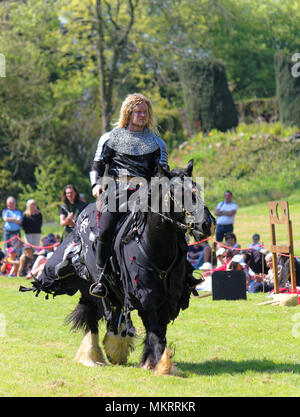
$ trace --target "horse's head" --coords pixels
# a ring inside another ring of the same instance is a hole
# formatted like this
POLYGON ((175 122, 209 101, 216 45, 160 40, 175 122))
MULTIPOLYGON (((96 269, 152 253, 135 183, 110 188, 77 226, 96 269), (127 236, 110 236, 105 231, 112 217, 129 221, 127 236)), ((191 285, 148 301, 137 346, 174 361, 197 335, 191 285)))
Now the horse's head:
POLYGON ((160 178, 165 176, 169 181, 169 191, 164 196, 164 200, 166 203, 170 203, 173 216, 177 221, 182 222, 182 228, 193 235, 196 240, 199 240, 205 238, 214 234, 216 221, 209 210, 205 205, 201 196, 201 187, 192 179, 193 165, 193 160, 190 160, 184 169, 180 169, 176 168, 170 171, 170 169, 166 166, 160 166, 159 171, 160 178))

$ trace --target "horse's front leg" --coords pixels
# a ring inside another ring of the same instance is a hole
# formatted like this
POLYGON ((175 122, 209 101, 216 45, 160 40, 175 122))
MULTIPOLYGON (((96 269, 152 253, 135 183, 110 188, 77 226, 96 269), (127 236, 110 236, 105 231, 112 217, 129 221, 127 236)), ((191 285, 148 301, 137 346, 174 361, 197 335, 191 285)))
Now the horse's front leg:
POLYGON ((126 334, 126 326, 124 316, 121 311, 121 308, 117 308, 112 310, 110 316, 107 320, 107 331, 104 337, 103 342, 104 349, 108 360, 113 364, 126 364, 128 359, 129 354, 135 349, 134 343, 135 339, 134 335, 126 334))
POLYGON ((106 364, 104 356, 102 350, 99 345, 98 338, 98 333, 93 333, 89 330, 85 335, 81 344, 78 350, 74 359, 75 362, 80 363, 86 366, 92 367, 98 365, 104 365, 106 364))
POLYGON ((155 375, 164 375, 177 374, 177 370, 171 361, 171 351, 166 346, 166 332, 167 328, 166 324, 161 324, 156 310, 153 309, 149 312, 139 312, 146 330, 146 338, 144 344, 144 349, 140 363, 140 367, 154 371, 155 375))

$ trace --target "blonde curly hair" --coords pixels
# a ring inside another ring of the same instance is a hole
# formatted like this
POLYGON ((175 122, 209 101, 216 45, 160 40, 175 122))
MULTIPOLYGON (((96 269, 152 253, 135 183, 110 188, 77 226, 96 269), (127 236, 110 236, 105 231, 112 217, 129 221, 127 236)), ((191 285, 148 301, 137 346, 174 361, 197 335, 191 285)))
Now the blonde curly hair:
POLYGON ((153 133, 158 134, 158 131, 152 105, 151 100, 142 94, 138 93, 134 93, 127 96, 123 102, 121 107, 118 121, 115 124, 116 127, 123 128, 128 126, 130 119, 132 113, 136 105, 140 104, 144 102, 147 104, 149 118, 146 127, 153 133))

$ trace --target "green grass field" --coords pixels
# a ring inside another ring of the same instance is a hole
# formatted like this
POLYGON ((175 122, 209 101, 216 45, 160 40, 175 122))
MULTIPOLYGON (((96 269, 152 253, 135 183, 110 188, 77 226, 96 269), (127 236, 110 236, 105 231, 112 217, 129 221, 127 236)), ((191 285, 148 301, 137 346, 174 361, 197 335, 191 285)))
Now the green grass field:
MULTIPOLYGON (((0 396, 26 396, 48 397, 77 396, 118 396, 171 397, 190 396, 300 396, 300 360, 298 326, 300 320, 298 307, 260 306, 256 304, 266 300, 266 294, 250 294, 244 301, 214 301, 209 297, 201 299, 193 298, 189 309, 185 310, 168 329, 168 343, 175 351, 174 360, 179 370, 180 376, 154 376, 150 371, 142 370, 137 367, 142 348, 143 330, 139 319, 135 313, 133 319, 139 335, 135 351, 131 354, 128 365, 87 368, 72 361, 82 339, 81 333, 71 333, 64 324, 64 320, 77 303, 78 296, 61 296, 47 301, 42 294, 37 298, 30 293, 18 293, 18 287, 25 284, 25 279, 9 279, 1 277, 0 284, 1 303, 0 312, 2 321, 0 343, 1 356, 0 367, 0 396)), ((99 338, 104 336, 104 325, 99 338)))
MULTIPOLYGON (((136 344, 136 349, 131 355, 127 365, 86 368, 72 361, 82 340, 82 333, 71 333, 64 323, 65 317, 74 309, 80 295, 51 297, 47 301, 42 293, 38 298, 31 293, 18 293, 19 285, 31 286, 24 278, 9 278, 0 276, 0 396, 27 397, 40 397, 91 396, 108 397, 141 396, 145 397, 216 396, 300 396, 300 353, 299 349, 300 331, 299 326, 300 320, 299 307, 260 306, 256 304, 266 300, 266 294, 247 294, 247 301, 213 301, 211 297, 200 299, 192 298, 189 309, 185 310, 168 328, 168 344, 174 351, 174 361, 177 365, 180 376, 154 376, 151 372, 137 368, 141 353, 144 334, 142 324, 134 311, 133 318, 139 337, 136 344)), ((270 237, 267 203, 254 206, 240 208, 236 220, 235 231, 242 246, 248 245, 254 232, 260 233, 267 247, 270 242, 270 237)), ((299 226, 300 202, 290 203, 290 209, 294 230, 295 253, 300 254, 300 233, 299 226)), ((278 242, 285 238, 284 230, 278 234, 278 242)), ((104 335, 104 323, 100 329, 100 342, 104 335)))

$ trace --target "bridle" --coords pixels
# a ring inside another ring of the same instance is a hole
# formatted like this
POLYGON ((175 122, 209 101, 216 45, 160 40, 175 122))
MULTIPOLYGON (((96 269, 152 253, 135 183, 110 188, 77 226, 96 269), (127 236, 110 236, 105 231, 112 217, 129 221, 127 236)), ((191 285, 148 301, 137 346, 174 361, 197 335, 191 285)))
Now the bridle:
POLYGON ((171 192, 171 190, 170 189, 166 195, 169 199, 173 201, 175 207, 177 205, 181 210, 185 217, 185 219, 189 218, 193 219, 191 221, 184 223, 178 221, 173 219, 169 216, 165 214, 158 212, 148 205, 148 207, 150 211, 158 215, 165 220, 166 220, 171 223, 177 225, 175 226, 179 228, 190 234, 194 230, 196 226, 195 219, 197 213, 200 209, 200 205, 192 212, 189 211, 183 207, 182 206, 171 192))

